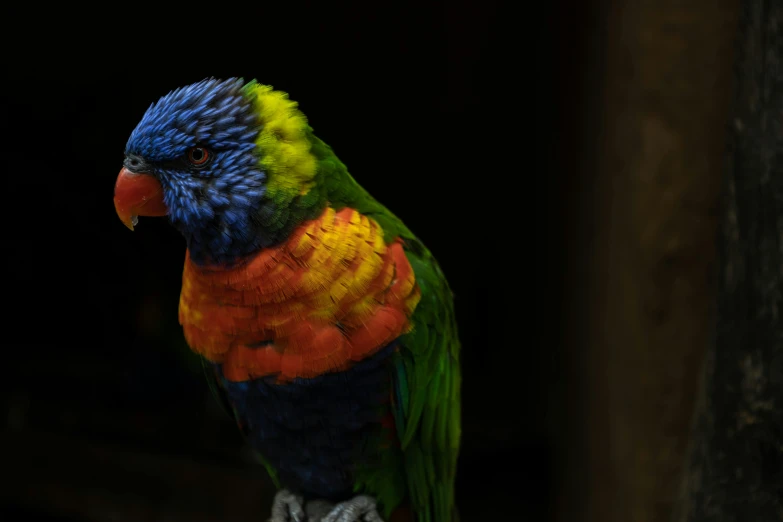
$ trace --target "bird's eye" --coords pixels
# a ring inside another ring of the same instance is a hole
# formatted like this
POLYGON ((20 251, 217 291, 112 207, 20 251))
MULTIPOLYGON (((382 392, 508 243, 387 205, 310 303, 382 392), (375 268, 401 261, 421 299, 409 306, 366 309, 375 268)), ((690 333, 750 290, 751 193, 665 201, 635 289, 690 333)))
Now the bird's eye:
POLYGON ((190 164, 198 168, 202 168, 210 161, 211 157, 211 153, 206 148, 200 147, 194 147, 189 149, 187 153, 187 158, 190 164))

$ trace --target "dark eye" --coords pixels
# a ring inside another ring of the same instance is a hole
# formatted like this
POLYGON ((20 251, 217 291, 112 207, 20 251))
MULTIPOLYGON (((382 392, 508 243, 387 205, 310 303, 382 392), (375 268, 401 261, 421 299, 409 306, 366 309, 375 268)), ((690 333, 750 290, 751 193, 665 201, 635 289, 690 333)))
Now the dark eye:
POLYGON ((204 167, 211 159, 211 154, 206 148, 200 147, 195 147, 188 150, 187 154, 187 158, 190 164, 198 168, 204 167))

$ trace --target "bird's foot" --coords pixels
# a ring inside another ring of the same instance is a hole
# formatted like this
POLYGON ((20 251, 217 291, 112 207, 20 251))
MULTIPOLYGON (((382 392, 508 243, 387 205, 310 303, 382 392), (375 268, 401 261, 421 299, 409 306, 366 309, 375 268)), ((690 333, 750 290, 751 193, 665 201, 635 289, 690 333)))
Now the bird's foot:
POLYGON ((292 493, 285 489, 277 492, 274 499, 272 507, 272 515, 268 522, 304 522, 307 520, 303 506, 303 497, 292 493))
POLYGON ((305 509, 307 518, 307 522, 321 522, 326 515, 331 512, 335 505, 334 503, 324 500, 319 499, 306 502, 305 509))
POLYGON ((332 508, 321 520, 321 522, 384 522, 378 513, 375 499, 369 496, 363 495, 359 495, 347 501, 339 503, 332 508))

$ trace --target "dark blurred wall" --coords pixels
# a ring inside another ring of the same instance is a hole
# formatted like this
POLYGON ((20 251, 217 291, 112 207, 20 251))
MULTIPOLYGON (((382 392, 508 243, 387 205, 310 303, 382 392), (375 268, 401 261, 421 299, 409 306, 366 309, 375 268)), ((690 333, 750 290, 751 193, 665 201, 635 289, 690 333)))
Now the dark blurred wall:
POLYGON ((680 475, 689 438, 694 399, 708 338, 708 313, 713 299, 712 274, 719 202, 718 195, 724 170, 738 1, 695 2, 612 0, 603 3, 594 34, 591 59, 598 73, 586 79, 587 92, 595 93, 585 128, 580 180, 584 188, 569 228, 573 231, 569 286, 572 290, 566 344, 573 355, 567 359, 573 366, 568 411, 577 412, 567 441, 569 484, 560 498, 561 520, 659 522, 671 520, 673 506, 679 502, 680 475))
POLYGON ((705 361, 687 466, 683 482, 683 496, 675 520, 693 522, 720 520, 750 521, 783 519, 783 338, 779 311, 783 297, 783 252, 782 246, 783 200, 783 3, 765 0, 743 0, 739 19, 730 125, 715 274, 716 292, 711 339, 705 361))

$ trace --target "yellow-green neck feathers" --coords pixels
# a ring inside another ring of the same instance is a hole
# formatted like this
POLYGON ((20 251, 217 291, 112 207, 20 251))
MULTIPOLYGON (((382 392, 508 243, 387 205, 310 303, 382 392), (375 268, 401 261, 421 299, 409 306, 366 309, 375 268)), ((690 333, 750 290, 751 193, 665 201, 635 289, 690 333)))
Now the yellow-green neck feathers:
POLYGON ((251 81, 244 88, 244 93, 254 104, 262 128, 256 140, 258 150, 263 151, 260 162, 268 177, 267 188, 270 198, 281 204, 289 203, 294 196, 306 194, 312 186, 317 169, 317 162, 311 151, 311 143, 307 136, 309 129, 307 119, 297 106, 297 102, 290 100, 285 92, 275 90, 270 86, 251 81))

